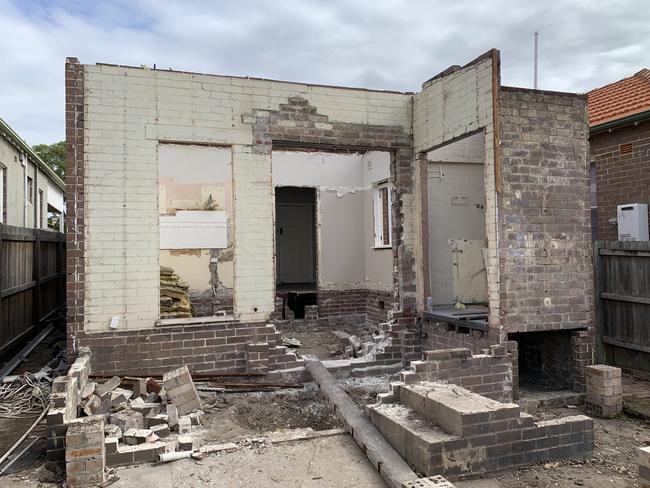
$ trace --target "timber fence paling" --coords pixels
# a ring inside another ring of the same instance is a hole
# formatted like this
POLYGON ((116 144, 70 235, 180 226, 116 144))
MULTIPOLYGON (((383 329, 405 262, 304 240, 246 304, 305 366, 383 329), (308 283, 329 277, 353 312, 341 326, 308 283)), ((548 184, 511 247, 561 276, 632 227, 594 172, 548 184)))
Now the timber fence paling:
POLYGON ((595 299, 598 360, 617 366, 650 371, 650 304, 650 242, 633 242, 599 241, 594 244, 595 299))
POLYGON ((28 336, 43 318, 65 303, 65 239, 62 233, 46 230, 24 228, 0 224, 0 355, 15 346, 28 336))

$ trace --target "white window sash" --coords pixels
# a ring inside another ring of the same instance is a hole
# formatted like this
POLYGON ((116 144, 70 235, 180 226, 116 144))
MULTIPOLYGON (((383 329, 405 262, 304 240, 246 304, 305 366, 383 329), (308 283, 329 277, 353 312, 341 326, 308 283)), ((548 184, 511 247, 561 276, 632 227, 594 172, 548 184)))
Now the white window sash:
POLYGON ((377 248, 386 248, 392 246, 392 208, 391 189, 390 185, 386 183, 378 184, 374 189, 373 201, 374 211, 374 223, 373 227, 374 235, 374 246, 377 248), (387 205, 388 233, 387 237, 384 235, 383 220, 384 222, 383 207, 381 194, 384 187, 386 190, 387 205))

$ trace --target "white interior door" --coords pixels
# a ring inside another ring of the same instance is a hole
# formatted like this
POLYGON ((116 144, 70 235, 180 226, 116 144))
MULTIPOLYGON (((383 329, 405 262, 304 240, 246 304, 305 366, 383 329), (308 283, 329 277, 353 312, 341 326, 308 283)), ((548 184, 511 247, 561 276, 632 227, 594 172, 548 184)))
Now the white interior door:
POLYGON ((314 257, 314 236, 313 205, 301 203, 278 203, 276 210, 276 249, 277 283, 311 283, 315 282, 314 257))
POLYGON ((487 298, 486 285, 486 277, 481 256, 481 249, 485 240, 485 216, 484 165, 473 163, 437 163, 431 162, 428 169, 428 215, 429 237, 429 262, 431 293, 434 304, 440 305, 452 303, 456 301, 467 302, 483 301, 487 298))

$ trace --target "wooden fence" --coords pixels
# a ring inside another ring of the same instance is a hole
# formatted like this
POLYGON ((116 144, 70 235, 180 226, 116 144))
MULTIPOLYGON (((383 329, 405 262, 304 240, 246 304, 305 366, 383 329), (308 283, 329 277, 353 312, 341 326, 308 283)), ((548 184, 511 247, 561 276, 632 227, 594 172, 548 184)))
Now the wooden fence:
POLYGON ((65 303, 66 292, 65 275, 65 238, 63 234, 51 231, 17 227, 0 224, 0 355, 5 353, 33 331, 39 322, 51 314, 59 307, 65 303))
POLYGON ((597 345, 597 361, 616 366, 650 372, 650 242, 629 242, 595 241, 594 246, 594 265, 596 292, 595 298, 597 345))

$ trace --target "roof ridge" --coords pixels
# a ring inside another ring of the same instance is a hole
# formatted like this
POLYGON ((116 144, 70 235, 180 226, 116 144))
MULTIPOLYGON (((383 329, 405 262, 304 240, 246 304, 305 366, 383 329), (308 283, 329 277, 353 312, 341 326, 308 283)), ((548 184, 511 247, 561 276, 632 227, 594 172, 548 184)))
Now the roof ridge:
POLYGON ((589 120, 591 127, 608 121, 615 120, 646 111, 650 110, 650 69, 644 68, 632 75, 588 92, 589 106, 589 120))
POLYGON ((602 86, 593 89, 587 92, 587 94, 592 94, 592 93, 600 91, 606 88, 626 81, 632 79, 634 79, 638 73, 637 73, 621 79, 614 81, 602 86))
POLYGON ((648 83, 650 83, 650 69, 646 68, 641 69, 641 70, 634 74, 635 77, 639 78, 648 83))

